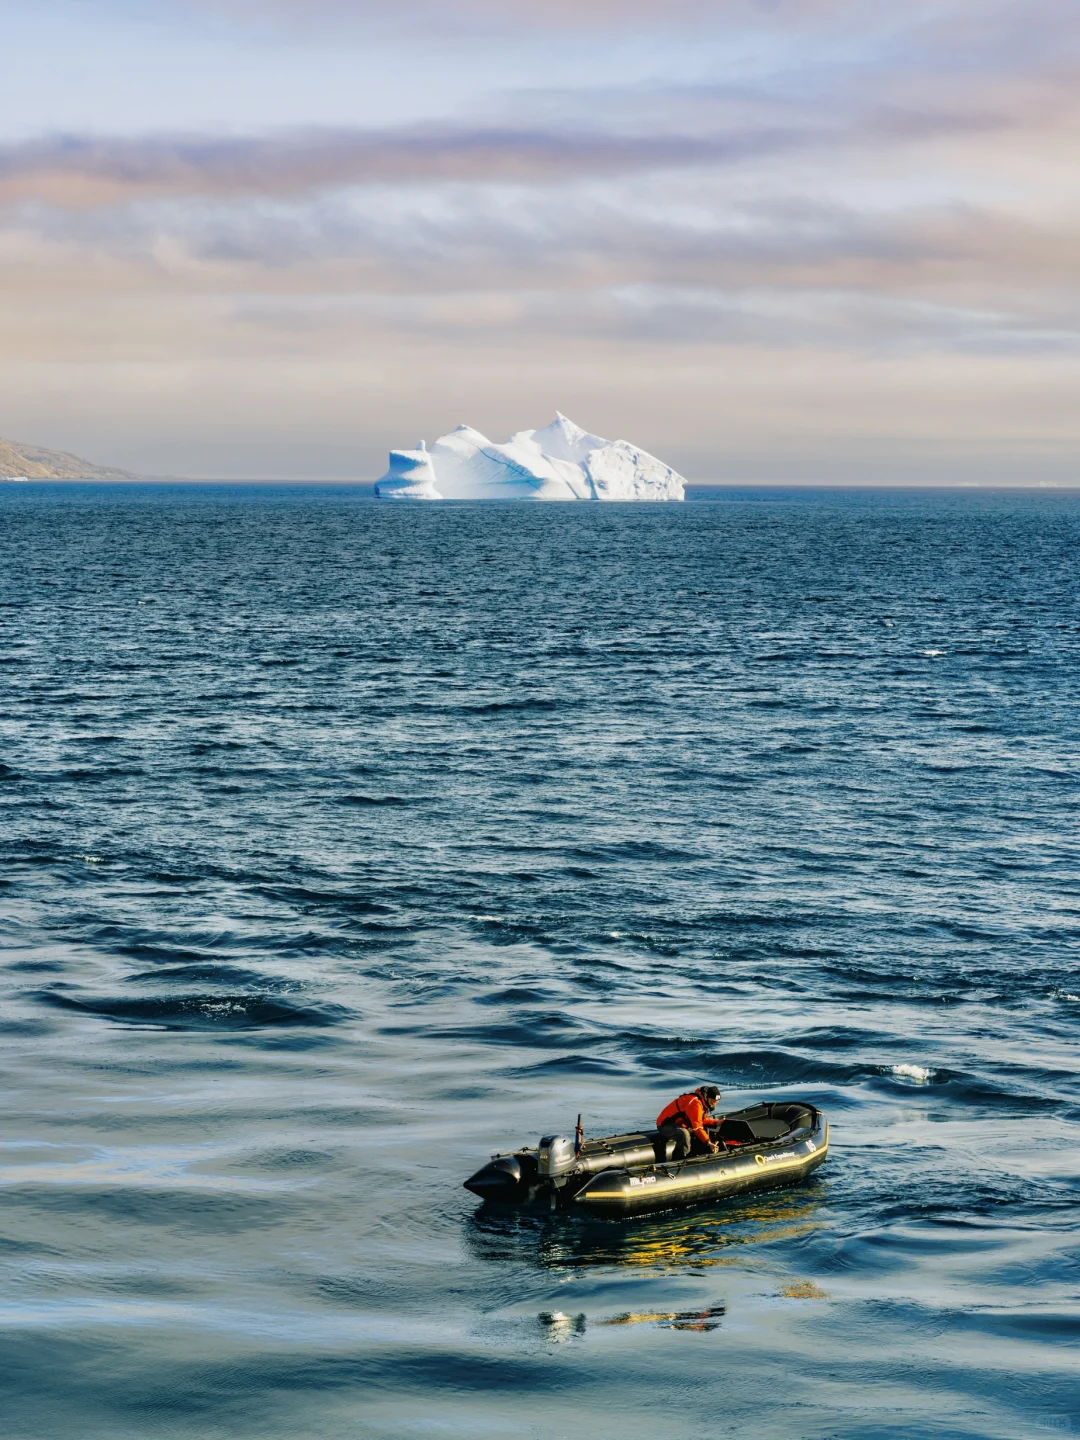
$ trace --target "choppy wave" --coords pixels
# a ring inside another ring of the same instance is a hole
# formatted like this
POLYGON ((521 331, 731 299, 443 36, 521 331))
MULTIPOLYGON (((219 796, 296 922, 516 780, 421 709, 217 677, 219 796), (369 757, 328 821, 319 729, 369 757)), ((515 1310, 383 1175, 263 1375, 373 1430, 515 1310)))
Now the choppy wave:
POLYGON ((222 993, 176 995, 153 997, 79 997, 62 991, 44 990, 37 997, 42 1003, 59 1008, 135 1025, 151 1025, 171 1029, 241 1029, 288 1025, 322 1026, 335 1024, 348 1014, 341 1006, 307 1005, 278 996, 222 993))

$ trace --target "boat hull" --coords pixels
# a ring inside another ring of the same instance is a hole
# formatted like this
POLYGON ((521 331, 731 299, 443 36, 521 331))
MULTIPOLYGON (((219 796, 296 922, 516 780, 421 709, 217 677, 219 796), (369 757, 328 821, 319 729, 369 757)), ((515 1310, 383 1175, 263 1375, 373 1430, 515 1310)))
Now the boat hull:
POLYGON ((748 1147, 732 1154, 701 1157, 639 1169, 607 1170, 591 1178, 574 1196, 574 1202, 594 1214, 613 1216, 629 1215, 721 1200, 744 1192, 775 1188, 801 1182, 826 1161, 828 1152, 829 1126, 819 1115, 819 1123, 810 1134, 786 1144, 782 1140, 767 1145, 748 1147))
POLYGON ((748 1191, 768 1189, 798 1183, 823 1164, 828 1155, 829 1127, 820 1111, 806 1101, 763 1102, 726 1117, 717 1134, 727 1142, 719 1153, 673 1160, 674 1144, 669 1133, 639 1132, 590 1140, 576 1146, 565 1137, 547 1136, 538 1147, 526 1147, 510 1154, 497 1155, 463 1184, 486 1203, 501 1205, 542 1204, 554 1210, 578 1206, 596 1215, 620 1216, 716 1201, 748 1191))

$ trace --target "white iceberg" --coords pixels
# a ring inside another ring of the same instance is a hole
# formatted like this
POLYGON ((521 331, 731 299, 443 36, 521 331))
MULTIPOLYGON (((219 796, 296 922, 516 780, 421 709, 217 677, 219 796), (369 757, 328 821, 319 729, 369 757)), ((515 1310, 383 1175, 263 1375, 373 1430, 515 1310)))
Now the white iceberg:
POLYGON ((436 440, 429 452, 421 441, 416 451, 391 451, 389 471, 374 486, 379 498, 476 500, 493 499, 616 501, 682 501, 685 497, 683 478, 656 458, 622 440, 611 442, 585 431, 559 413, 554 421, 543 429, 519 431, 503 444, 491 442, 482 433, 463 425, 436 440))
POLYGON ((387 472, 375 485, 375 495, 381 498, 417 500, 437 500, 443 498, 436 488, 431 458, 424 441, 420 440, 415 450, 393 450, 389 452, 389 467, 387 472))

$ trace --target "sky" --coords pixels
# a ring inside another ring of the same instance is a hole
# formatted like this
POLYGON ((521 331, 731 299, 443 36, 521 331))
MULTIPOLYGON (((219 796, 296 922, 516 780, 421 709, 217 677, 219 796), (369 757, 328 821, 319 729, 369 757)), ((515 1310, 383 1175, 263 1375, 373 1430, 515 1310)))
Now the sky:
POLYGON ((214 478, 375 479, 388 450, 469 422, 496 440, 564 412, 593 432, 642 445, 694 481, 733 484, 1080 485, 1080 11, 1073 0, 473 0, 0 0, 6 75, 0 108, 0 435, 148 473, 214 478))

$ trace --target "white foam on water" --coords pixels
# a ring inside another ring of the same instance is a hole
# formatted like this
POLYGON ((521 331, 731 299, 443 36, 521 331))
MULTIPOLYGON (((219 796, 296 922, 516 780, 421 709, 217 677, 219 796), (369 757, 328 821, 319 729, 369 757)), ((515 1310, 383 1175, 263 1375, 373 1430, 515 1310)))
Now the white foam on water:
POLYGON ((891 1066, 891 1073, 898 1078, 907 1079, 919 1084, 929 1083, 936 1073, 928 1067, 905 1063, 891 1066))

